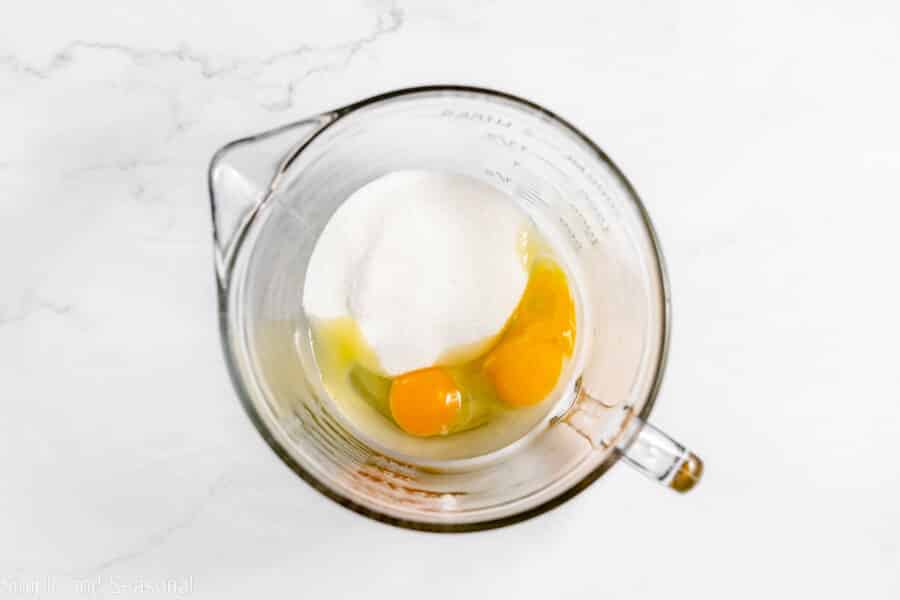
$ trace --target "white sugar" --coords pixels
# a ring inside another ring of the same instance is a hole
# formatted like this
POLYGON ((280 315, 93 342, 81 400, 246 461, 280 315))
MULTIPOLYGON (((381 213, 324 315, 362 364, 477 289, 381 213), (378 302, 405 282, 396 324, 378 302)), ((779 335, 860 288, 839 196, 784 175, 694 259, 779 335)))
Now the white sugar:
POLYGON ((518 244, 529 222, 508 197, 492 187, 469 177, 427 171, 396 171, 376 180, 355 192, 334 214, 319 239, 310 260, 303 297, 304 311, 314 319, 352 318, 374 350, 386 375, 392 376, 433 365, 448 353, 488 340, 499 333, 519 301, 528 281, 518 244))

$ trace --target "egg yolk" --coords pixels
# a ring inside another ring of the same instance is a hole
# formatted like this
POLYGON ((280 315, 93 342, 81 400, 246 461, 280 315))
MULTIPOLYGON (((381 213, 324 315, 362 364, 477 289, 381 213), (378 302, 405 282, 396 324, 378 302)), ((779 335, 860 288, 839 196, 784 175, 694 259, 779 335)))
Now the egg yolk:
POLYGON ((561 372, 564 358, 570 356, 574 348, 575 334, 575 310, 564 273, 554 263, 540 262, 534 266, 524 294, 499 343, 485 358, 483 371, 493 384, 500 399, 508 405, 519 407, 537 404, 553 390, 561 372))
POLYGON ((389 395, 389 404, 391 413, 396 423, 409 434, 423 437, 447 434, 462 408, 462 392, 445 368, 433 367, 408 373, 397 377, 393 380, 389 395))

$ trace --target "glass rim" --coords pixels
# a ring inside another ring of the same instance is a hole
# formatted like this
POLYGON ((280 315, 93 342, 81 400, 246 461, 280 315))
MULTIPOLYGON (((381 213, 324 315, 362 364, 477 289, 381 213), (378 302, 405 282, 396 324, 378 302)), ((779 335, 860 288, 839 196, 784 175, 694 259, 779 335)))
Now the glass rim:
MULTIPOLYGON (((228 372, 244 410, 263 439, 284 464, 315 490, 336 503, 362 516, 403 529, 441 533, 465 533, 505 527, 530 519, 553 509, 581 493, 620 460, 622 453, 614 451, 588 473, 571 486, 536 506, 503 517, 463 523, 450 523, 419 521, 397 517, 370 508, 328 486, 297 461, 270 430, 246 389, 230 339, 231 335, 229 301, 232 273, 229 268, 223 272, 216 263, 217 301, 221 344, 228 372)), ((660 242, 647 210, 637 191, 615 162, 589 137, 568 121, 540 105, 510 93, 477 86, 446 84, 401 88, 376 95, 306 118, 311 119, 332 116, 314 133, 314 138, 356 110, 402 97, 439 92, 480 95, 496 98, 534 110, 556 125, 572 134, 609 167, 613 175, 624 188, 637 209, 642 223, 648 236, 657 268, 662 322, 659 343, 659 352, 649 390, 637 418, 643 423, 651 413, 660 389, 667 362, 671 332, 670 284, 660 242)), ((240 143, 250 143, 289 126, 284 125, 227 143, 215 153, 209 168, 211 174, 218 155, 224 150, 240 143)), ((212 213, 217 213, 212 200, 212 180, 209 176, 208 181, 212 213)), ((236 240, 233 256, 237 256, 245 238, 236 240)))

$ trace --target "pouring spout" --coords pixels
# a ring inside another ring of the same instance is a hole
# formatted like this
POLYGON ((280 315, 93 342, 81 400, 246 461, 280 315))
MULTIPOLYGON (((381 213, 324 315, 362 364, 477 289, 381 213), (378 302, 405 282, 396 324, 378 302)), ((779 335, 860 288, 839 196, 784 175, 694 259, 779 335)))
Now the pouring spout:
POLYGON ((256 135, 230 142, 217 151, 211 161, 208 171, 208 183, 211 207, 216 275, 220 286, 226 286, 240 241, 250 224, 277 187, 280 177, 308 143, 335 118, 331 113, 296 122, 256 135))

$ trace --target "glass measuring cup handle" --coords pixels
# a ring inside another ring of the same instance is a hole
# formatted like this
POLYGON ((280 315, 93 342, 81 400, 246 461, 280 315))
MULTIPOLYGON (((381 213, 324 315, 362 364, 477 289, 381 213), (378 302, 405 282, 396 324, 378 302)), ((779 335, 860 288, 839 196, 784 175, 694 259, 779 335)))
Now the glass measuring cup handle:
POLYGON ((217 151, 211 160, 208 172, 208 183, 211 206, 216 273, 221 286, 227 287, 228 278, 235 259, 235 252, 244 233, 255 216, 271 196, 285 170, 309 142, 329 123, 335 118, 333 112, 295 122, 252 136, 230 142, 217 151))
POLYGON ((691 490, 701 479, 704 467, 702 459, 656 427, 641 418, 630 408, 620 413, 620 419, 607 420, 608 410, 615 407, 593 397, 582 388, 578 393, 578 400, 561 420, 598 449, 612 449, 624 462, 654 481, 682 493, 691 490))
POLYGON ((629 441, 616 447, 625 462, 648 477, 672 489, 682 493, 689 491, 699 482, 703 472, 703 461, 695 454, 653 425, 635 416, 628 426, 629 431, 619 439, 629 441))

